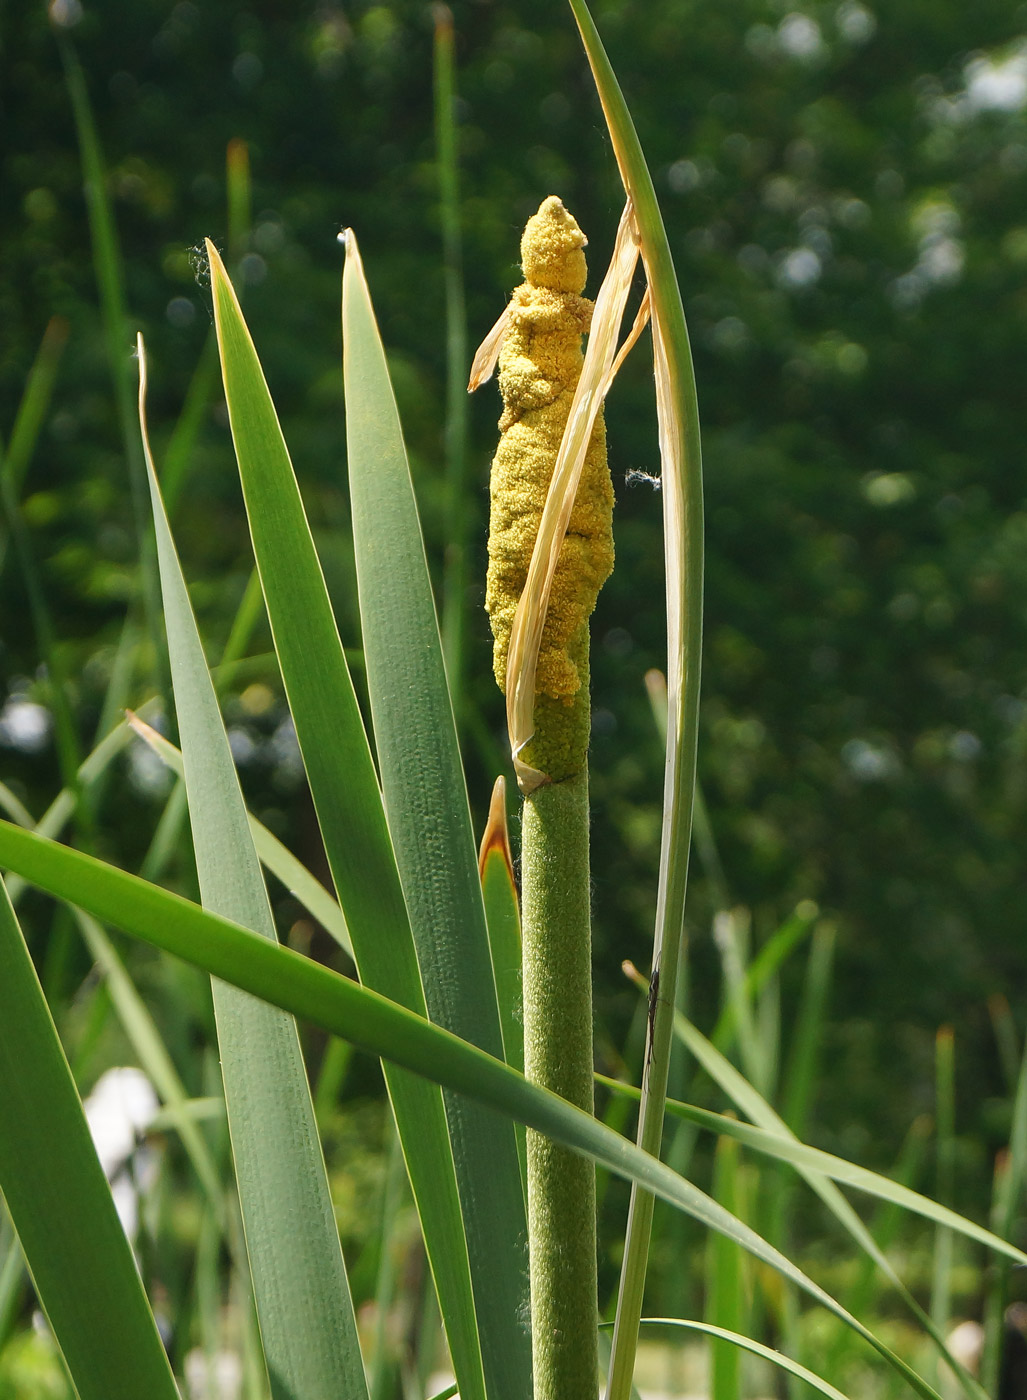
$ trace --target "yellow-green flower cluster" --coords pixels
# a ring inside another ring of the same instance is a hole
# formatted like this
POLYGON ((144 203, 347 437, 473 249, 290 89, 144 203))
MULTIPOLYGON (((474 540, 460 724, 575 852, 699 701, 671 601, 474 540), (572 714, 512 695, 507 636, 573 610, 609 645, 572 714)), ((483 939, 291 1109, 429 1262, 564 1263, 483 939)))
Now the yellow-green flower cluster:
MULTIPOLYGON (((525 282, 513 292, 506 335, 499 357, 499 381, 505 407, 499 424, 501 436, 492 465, 489 555, 486 602, 495 640, 494 665, 497 682, 505 691, 508 646, 514 615, 524 584, 546 497, 582 363, 581 339, 591 323, 592 303, 581 295, 586 280, 585 237, 558 197, 549 196, 528 223, 520 246, 525 282)), ((535 734, 521 758, 558 782, 584 769, 589 737, 588 623, 601 586, 613 568, 612 514, 613 490, 606 459, 605 426, 600 412, 590 442, 573 511, 554 578, 536 670, 535 734)))

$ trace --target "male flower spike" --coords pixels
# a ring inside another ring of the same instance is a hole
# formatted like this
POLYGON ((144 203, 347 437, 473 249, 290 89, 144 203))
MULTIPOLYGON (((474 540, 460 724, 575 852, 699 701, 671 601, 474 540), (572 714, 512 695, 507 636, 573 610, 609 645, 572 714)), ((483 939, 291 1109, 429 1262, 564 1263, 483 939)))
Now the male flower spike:
MULTIPOLYGON (((499 381, 504 407, 490 481, 491 506, 486 604, 494 636, 494 670, 499 687, 505 691, 510 635, 583 359, 580 340, 591 324, 593 303, 581 295, 586 280, 585 237, 558 197, 549 196, 528 223, 520 246, 525 282, 514 291, 505 319, 505 336, 499 356, 499 381)), ((554 577, 536 666, 534 736, 520 757, 556 783, 584 770, 589 738, 589 622, 600 588, 612 570, 614 555, 612 535, 613 490, 606 457, 605 426, 600 412, 591 436, 576 497, 554 577)))

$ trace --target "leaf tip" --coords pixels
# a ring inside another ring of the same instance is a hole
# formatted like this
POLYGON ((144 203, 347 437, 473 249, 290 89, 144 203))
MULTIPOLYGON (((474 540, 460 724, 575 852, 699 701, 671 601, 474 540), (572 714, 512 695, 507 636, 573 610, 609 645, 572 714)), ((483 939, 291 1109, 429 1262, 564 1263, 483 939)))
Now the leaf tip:
POLYGON ((511 311, 507 304, 475 353, 471 368, 468 386, 468 393, 472 393, 491 378, 495 370, 501 348, 509 327, 511 311))
POLYGON ((625 959, 621 965, 621 969, 626 978, 631 981, 643 991, 647 993, 649 985, 648 981, 639 971, 633 961, 629 959, 625 959))
POLYGON ((486 867, 490 856, 497 854, 504 864, 516 894, 516 886, 506 812, 506 780, 500 775, 495 782, 491 798, 488 817, 479 852, 479 876, 484 882, 486 867))
POLYGON ((140 398, 141 403, 145 402, 146 382, 146 357, 145 344, 142 332, 137 330, 134 354, 139 366, 140 398))
POLYGON ((139 737, 148 742, 156 732, 132 709, 126 708, 124 713, 127 724, 139 737))
POLYGON ((227 274, 222 260, 215 245, 209 237, 204 237, 204 246, 208 261, 209 270, 212 278, 217 274, 227 278, 227 274))

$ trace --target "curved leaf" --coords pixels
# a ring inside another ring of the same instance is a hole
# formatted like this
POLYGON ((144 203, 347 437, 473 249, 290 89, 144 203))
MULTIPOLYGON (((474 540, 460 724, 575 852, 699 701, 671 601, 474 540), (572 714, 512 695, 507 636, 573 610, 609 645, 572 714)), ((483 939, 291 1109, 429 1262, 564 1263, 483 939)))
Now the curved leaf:
POLYGON ((937 1392, 877 1337, 783 1255, 681 1176, 576 1107, 528 1082, 513 1069, 408 1010, 286 948, 270 942, 181 898, 82 853, 0 821, 0 865, 12 867, 38 886, 88 909, 91 913, 362 1048, 485 1103, 591 1158, 719 1231, 782 1274, 862 1336, 923 1398, 937 1400, 937 1392))
MULTIPOLYGON (((754 1151, 804 1170, 812 1171, 900 1207, 973 1240, 1023 1266, 1027 1266, 1027 1255, 1006 1240, 954 1211, 889 1178, 822 1150, 807 1145, 789 1135, 742 1122, 735 1118, 668 1098, 667 1107, 669 1113, 720 1135, 734 1139, 754 1151)), ((612 1091, 636 1099, 641 1095, 639 1089, 597 1073, 596 1080, 612 1091)))
POLYGON ((698 1332, 728 1342, 737 1347, 758 1356, 801 1380, 830 1400, 847 1400, 846 1396, 832 1385, 787 1356, 746 1336, 712 1324, 693 1320, 664 1318, 642 1318, 639 1325, 647 1327, 672 1327, 698 1332))

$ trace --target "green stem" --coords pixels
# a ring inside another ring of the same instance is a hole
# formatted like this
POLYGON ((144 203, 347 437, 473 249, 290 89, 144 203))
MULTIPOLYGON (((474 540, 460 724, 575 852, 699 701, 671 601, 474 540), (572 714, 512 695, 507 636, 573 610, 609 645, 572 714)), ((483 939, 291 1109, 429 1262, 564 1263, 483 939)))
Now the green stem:
MULTIPOLYGON (((528 1078, 591 1113, 593 1109, 593 1063, 587 772, 541 788, 525 798, 522 845, 523 913, 523 980, 525 1071, 528 1078)), ((595 1400, 598 1388, 597 1331, 598 1326, 594 1165, 530 1129, 527 1135, 528 1203, 535 1400, 595 1400)))

